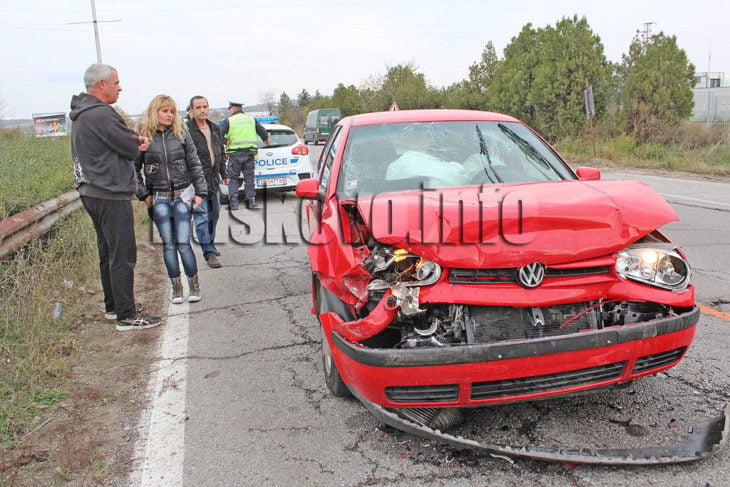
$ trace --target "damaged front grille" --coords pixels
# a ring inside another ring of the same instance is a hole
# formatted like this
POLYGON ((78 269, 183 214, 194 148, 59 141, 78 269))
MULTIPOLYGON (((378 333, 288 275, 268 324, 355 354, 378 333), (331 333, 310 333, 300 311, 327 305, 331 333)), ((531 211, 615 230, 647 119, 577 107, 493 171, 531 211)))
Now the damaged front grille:
POLYGON ((564 372, 513 379, 474 383, 471 388, 471 400, 481 400, 546 392, 592 384, 619 378, 625 366, 625 362, 564 372))

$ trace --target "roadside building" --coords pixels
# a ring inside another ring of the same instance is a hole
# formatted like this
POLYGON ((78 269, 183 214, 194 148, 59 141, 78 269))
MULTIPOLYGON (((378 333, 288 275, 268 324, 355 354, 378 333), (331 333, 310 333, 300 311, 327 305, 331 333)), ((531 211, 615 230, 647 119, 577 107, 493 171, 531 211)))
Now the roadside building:
POLYGON ((691 120, 698 122, 730 122, 730 87, 725 79, 723 72, 703 72, 697 74, 695 78, 695 86, 692 91, 694 95, 694 107, 692 113, 691 120))

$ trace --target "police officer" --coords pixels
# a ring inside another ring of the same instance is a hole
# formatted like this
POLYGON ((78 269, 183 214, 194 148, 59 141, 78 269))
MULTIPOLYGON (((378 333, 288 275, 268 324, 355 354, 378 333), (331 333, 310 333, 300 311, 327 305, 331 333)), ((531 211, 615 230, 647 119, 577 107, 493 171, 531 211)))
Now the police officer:
POLYGON ((254 117, 243 112, 242 103, 230 101, 229 106, 229 117, 224 120, 221 125, 222 132, 227 142, 228 169, 229 210, 238 210, 238 176, 243 170, 245 189, 245 206, 250 209, 257 208, 255 200, 255 183, 254 179, 255 159, 258 148, 256 137, 257 133, 268 146, 268 135, 265 129, 254 117))

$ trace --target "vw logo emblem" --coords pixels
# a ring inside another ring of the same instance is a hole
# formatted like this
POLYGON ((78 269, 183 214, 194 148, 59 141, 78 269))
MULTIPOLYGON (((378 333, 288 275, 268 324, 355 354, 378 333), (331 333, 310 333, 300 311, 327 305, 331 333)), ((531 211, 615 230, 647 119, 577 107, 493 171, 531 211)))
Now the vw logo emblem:
POLYGON ((545 275, 545 266, 537 261, 520 268, 519 267, 518 278, 520 285, 527 288, 535 288, 541 284, 545 275))

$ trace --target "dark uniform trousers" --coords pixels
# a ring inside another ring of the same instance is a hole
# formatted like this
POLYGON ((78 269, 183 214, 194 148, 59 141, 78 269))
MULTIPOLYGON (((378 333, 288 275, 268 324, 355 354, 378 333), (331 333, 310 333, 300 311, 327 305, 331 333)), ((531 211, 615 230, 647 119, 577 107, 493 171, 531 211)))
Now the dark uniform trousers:
POLYGON ((242 149, 229 153, 227 172, 229 180, 228 186, 229 194, 229 204, 236 207, 238 203, 238 177, 242 171, 244 176, 245 196, 246 203, 253 203, 255 199, 255 180, 254 175, 255 165, 255 161, 254 157, 255 151, 247 149, 242 149))

